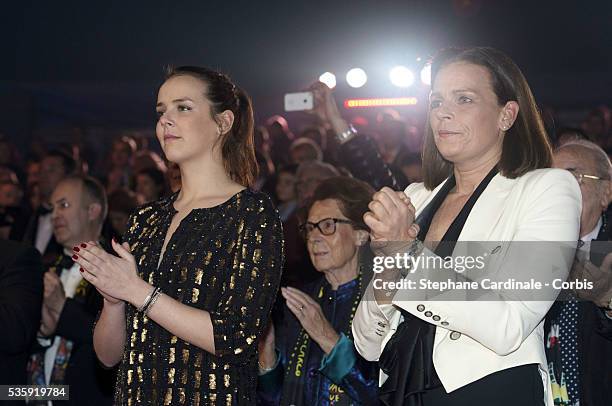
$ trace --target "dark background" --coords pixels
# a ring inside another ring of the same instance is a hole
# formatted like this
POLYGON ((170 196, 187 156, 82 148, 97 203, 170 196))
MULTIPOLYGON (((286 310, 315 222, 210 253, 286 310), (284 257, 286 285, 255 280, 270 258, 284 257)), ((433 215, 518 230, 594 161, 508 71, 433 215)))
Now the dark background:
POLYGON ((301 90, 325 71, 333 71, 338 76, 337 99, 356 96, 379 97, 405 95, 427 96, 427 88, 418 84, 404 91, 391 87, 387 78, 389 69, 396 64, 404 64, 414 69, 417 76, 422 63, 438 49, 445 46, 483 45, 496 47, 508 53, 524 71, 539 102, 565 111, 570 121, 597 104, 612 104, 612 2, 608 0, 570 1, 381 0, 340 2, 326 1, 158 1, 136 2, 98 1, 37 1, 5 2, 2 6, 2 63, 0 67, 0 130, 23 143, 35 136, 59 133, 68 128, 102 136, 121 129, 153 129, 156 91, 162 78, 164 65, 200 64, 226 71, 253 96, 258 121, 274 113, 282 113, 282 93, 301 90), (363 67, 369 75, 369 82, 360 90, 350 89, 344 83, 345 71, 354 66, 363 67))

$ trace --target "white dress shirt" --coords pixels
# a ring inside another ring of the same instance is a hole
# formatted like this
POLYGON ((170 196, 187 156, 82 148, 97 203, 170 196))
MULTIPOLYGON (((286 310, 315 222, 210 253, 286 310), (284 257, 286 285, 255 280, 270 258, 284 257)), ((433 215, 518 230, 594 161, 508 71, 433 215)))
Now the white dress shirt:
MULTIPOLYGON (((73 298, 76 292, 77 287, 83 278, 79 270, 80 266, 75 262, 71 268, 62 270, 60 276, 60 280, 63 286, 66 298, 73 298)), ((45 378, 46 382, 49 383, 61 337, 56 334, 51 345, 45 352, 44 360, 45 378)), ((39 339, 39 342, 44 345, 49 344, 50 340, 48 339, 39 339)))
POLYGON ((53 227, 51 219, 52 214, 49 213, 44 215, 39 216, 38 220, 38 224, 37 231, 35 238, 35 248, 43 255, 53 235, 53 227))

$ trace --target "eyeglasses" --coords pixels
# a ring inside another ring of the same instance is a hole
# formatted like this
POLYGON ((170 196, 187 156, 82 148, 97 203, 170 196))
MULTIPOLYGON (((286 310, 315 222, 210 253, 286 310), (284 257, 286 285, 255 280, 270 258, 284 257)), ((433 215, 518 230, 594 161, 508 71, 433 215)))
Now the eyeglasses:
POLYGON ((313 232, 316 227, 319 230, 321 234, 326 236, 333 235, 336 230, 336 223, 345 224, 355 224, 352 221, 343 219, 333 218, 326 218, 315 223, 311 222, 307 222, 299 226, 299 229, 302 235, 306 238, 313 232))
POLYGON ((581 186, 585 180, 583 179, 602 180, 608 180, 594 175, 589 175, 581 173, 574 169, 568 169, 576 179, 581 186))

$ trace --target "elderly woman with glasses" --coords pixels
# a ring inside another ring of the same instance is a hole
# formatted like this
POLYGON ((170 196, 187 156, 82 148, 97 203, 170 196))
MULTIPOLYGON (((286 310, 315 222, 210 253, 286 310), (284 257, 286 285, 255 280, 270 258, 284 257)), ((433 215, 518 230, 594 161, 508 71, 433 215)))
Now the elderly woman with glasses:
POLYGON ((369 241, 369 230, 363 220, 374 190, 364 182, 346 177, 333 177, 322 182, 316 189, 309 205, 307 221, 301 227, 313 266, 323 275, 320 279, 306 286, 303 291, 289 287, 280 289, 286 302, 276 323, 271 323, 268 332, 259 343, 259 361, 260 373, 258 387, 260 404, 301 405, 364 405, 377 403, 377 364, 365 361, 356 351, 352 342, 351 323, 364 289, 367 284, 368 268, 360 265, 370 263, 363 256, 367 251, 359 249, 369 241))

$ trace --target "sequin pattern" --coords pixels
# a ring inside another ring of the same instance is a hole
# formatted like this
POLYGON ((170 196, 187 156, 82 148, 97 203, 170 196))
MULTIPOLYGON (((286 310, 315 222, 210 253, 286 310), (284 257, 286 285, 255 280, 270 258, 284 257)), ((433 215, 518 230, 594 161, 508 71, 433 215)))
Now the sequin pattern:
POLYGON ((161 288, 164 293, 187 305, 208 311, 212 320, 216 354, 212 355, 173 335, 128 305, 126 312, 127 342, 119 371, 115 400, 117 405, 144 405, 157 404, 186 405, 254 405, 257 374, 257 337, 261 336, 280 282, 283 257, 283 240, 280 220, 268 197, 261 193, 246 189, 219 206, 193 210, 181 223, 169 241, 158 269, 157 265, 165 236, 176 211, 172 206, 177 194, 138 209, 131 217, 126 238, 132 248, 140 277, 161 288))

